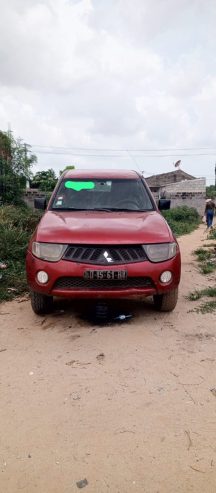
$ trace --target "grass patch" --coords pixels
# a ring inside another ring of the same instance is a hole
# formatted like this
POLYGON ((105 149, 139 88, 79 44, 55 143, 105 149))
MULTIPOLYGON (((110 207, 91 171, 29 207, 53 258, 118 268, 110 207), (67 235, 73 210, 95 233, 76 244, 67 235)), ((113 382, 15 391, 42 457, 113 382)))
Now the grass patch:
MULTIPOLYGON (((204 244, 202 248, 198 248, 193 252, 197 259, 199 267, 200 272, 205 275, 214 272, 216 269, 216 251, 214 242, 208 244, 204 244)), ((190 293, 187 298, 191 301, 196 301, 204 297, 209 298, 214 298, 210 301, 205 301, 198 307, 190 311, 195 311, 195 312, 204 314, 214 312, 216 309, 216 286, 200 289, 190 293)))
POLYGON ((195 312, 205 314, 207 313, 211 313, 215 311, 216 309, 216 300, 207 302, 204 303, 194 310, 192 311, 197 311, 195 312))
POLYGON ((194 255, 196 255, 199 265, 199 269, 202 274, 206 275, 211 273, 215 271, 216 269, 216 256, 215 249, 208 249, 200 248, 194 251, 194 255))
POLYGON ((204 248, 200 248, 194 251, 195 256, 196 255, 199 262, 206 261, 211 257, 211 252, 204 249, 204 248))
POLYGON ((212 247, 216 248, 216 243, 210 243, 208 244, 203 244, 203 248, 208 248, 212 247))
POLYGON ((216 267, 216 264, 210 262, 206 262, 206 263, 200 265, 200 272, 205 275, 209 274, 215 271, 216 267))
MULTIPOLYGON (((204 297, 212 298, 216 298, 216 287, 210 287, 200 290, 196 290, 193 292, 191 292, 187 298, 191 301, 196 301, 204 297)), ((192 310, 190 311, 203 314, 210 313, 214 312, 216 309, 216 299, 212 299, 214 300, 204 302, 199 306, 192 310)))
POLYGON ((24 206, 20 207, 10 206, 0 206, 0 263, 6 264, 7 268, 5 269, 0 268, 0 302, 9 300, 20 294, 24 293, 27 289, 25 270, 25 256, 28 242, 41 216, 38 212, 32 210, 24 206))
POLYGON ((184 235, 190 233, 198 227, 200 223, 200 218, 198 213, 196 209, 185 206, 177 207, 163 212, 163 215, 168 223, 171 229, 176 236, 184 235))
POLYGON ((211 231, 210 232, 208 236, 208 239, 215 239, 216 241, 216 229, 215 228, 211 231))
POLYGON ((195 291, 190 293, 187 298, 188 299, 191 301, 195 301, 203 297, 216 297, 216 287, 210 287, 200 290, 195 290, 195 291))

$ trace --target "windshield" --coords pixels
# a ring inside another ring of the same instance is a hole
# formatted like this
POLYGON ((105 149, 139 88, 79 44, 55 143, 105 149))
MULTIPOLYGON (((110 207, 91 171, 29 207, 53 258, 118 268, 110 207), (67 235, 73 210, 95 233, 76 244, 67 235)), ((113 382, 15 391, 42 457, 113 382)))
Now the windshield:
POLYGON ((113 179, 107 180, 93 178, 92 180, 88 179, 67 179, 62 181, 56 193, 51 205, 51 210, 80 210, 129 211, 146 211, 153 210, 153 206, 148 192, 141 179, 113 179))

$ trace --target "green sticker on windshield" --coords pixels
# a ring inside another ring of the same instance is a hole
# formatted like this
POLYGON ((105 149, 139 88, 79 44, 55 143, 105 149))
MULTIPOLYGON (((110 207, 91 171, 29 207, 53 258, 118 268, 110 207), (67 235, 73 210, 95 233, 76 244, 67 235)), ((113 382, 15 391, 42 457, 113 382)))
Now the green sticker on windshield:
POLYGON ((65 182, 65 188, 75 190, 73 191, 91 190, 95 188, 95 183, 90 181, 85 182, 71 181, 70 180, 65 182))

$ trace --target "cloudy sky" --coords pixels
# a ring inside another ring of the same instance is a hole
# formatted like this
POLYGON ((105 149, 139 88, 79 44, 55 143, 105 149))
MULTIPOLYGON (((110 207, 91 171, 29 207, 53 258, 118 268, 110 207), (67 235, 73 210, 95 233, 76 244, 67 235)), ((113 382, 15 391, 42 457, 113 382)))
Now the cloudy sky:
POLYGON ((183 170, 198 176, 206 176, 209 183, 214 181, 214 164, 216 160, 216 0, 7 0, 0 0, 0 130, 7 130, 9 123, 15 135, 31 145, 38 158, 37 169, 46 169, 52 167, 57 171, 66 165, 75 164, 77 168, 105 167, 126 168, 145 170, 146 175, 173 170, 173 163, 181 158, 183 170))

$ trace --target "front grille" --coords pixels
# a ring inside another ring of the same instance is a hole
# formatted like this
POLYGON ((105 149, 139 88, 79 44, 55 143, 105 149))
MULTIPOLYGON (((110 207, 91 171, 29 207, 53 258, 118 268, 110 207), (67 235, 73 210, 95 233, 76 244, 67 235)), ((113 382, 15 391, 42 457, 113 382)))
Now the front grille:
POLYGON ((132 263, 141 262, 147 259, 144 249, 140 245, 118 246, 105 246, 73 245, 69 245, 64 255, 63 259, 69 261, 89 264, 100 265, 112 265, 132 263))
POLYGON ((53 289, 64 290, 113 290, 117 289, 144 288, 153 288, 154 284, 151 278, 147 277, 129 277, 125 280, 88 280, 81 277, 60 277, 56 282, 53 289))

